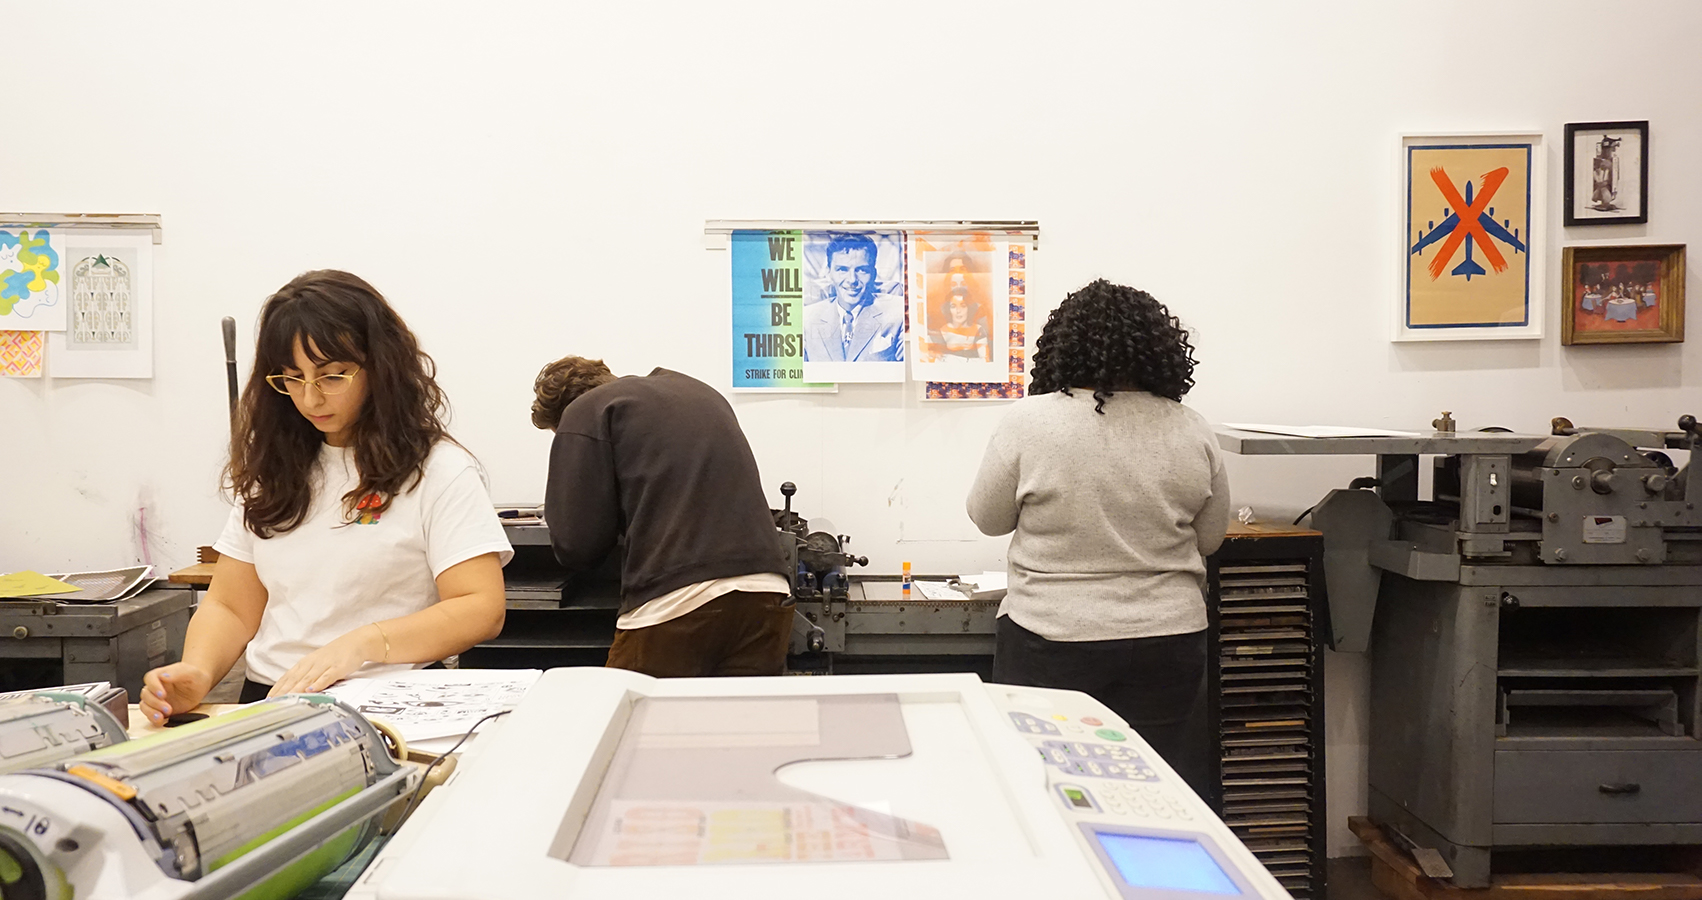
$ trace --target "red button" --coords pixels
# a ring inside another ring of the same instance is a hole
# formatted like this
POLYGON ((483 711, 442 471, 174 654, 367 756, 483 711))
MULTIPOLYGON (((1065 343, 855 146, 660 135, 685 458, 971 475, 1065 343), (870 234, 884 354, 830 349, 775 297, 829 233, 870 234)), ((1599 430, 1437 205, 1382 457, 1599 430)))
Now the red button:
POLYGON ((1090 726, 1098 726, 1104 724, 1100 719, 1093 717, 1083 717, 1080 721, 1084 724, 1090 726))

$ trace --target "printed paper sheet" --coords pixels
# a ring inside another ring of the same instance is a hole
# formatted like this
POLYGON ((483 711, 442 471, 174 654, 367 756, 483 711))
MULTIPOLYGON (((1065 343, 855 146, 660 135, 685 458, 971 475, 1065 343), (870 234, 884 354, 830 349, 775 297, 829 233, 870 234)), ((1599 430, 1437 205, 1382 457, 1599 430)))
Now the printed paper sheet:
POLYGON ((420 669, 376 678, 351 678, 326 691, 364 714, 382 719, 397 729, 408 742, 460 735, 489 713, 514 708, 540 676, 541 670, 466 670, 420 669))

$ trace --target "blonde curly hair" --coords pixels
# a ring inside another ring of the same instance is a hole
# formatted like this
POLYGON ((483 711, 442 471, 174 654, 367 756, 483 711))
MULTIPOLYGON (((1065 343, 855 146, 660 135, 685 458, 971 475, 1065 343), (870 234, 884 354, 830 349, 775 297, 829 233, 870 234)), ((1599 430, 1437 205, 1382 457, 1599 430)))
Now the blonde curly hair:
POLYGON ((557 427, 563 411, 572 401, 591 389, 616 379, 604 361, 575 356, 567 356, 543 367, 534 383, 535 398, 531 412, 531 421, 538 429, 553 430, 557 427))

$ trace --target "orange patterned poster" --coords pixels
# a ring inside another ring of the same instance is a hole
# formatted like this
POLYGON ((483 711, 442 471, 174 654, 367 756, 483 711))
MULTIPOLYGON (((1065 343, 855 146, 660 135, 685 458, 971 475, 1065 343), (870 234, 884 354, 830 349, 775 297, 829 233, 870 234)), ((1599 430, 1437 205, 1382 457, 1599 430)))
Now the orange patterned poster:
POLYGON ((0 375, 11 377, 40 377, 42 373, 45 342, 45 334, 39 331, 0 331, 0 375))

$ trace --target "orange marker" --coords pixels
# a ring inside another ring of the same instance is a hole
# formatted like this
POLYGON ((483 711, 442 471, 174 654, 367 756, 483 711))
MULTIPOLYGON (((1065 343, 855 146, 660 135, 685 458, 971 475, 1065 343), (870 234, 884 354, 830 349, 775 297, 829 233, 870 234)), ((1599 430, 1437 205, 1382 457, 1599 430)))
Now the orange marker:
POLYGON ((902 564, 902 599, 907 602, 911 599, 911 563, 907 561, 902 564))

